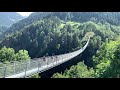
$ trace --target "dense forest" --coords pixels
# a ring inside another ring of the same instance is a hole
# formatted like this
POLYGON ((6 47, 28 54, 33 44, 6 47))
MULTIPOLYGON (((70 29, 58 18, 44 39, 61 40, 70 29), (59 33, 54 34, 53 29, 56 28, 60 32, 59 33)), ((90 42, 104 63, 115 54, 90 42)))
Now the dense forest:
MULTIPOLYGON (((86 38, 85 37, 86 33, 91 32, 95 33, 93 37, 91 37, 90 42, 88 46, 85 51, 81 54, 80 62, 68 68, 63 72, 59 73, 55 73, 51 78, 119 78, 120 76, 119 64, 120 62, 120 30, 120 13, 118 12, 36 12, 31 14, 28 18, 23 19, 14 24, 9 28, 1 28, 1 31, 4 31, 4 33, 0 34, 0 49, 1 47, 0 54, 0 62, 4 62, 12 60, 15 61, 23 60, 33 58, 40 58, 38 57, 57 55, 71 52, 77 50, 83 46, 86 42, 86 38)), ((36 78, 40 76, 36 75, 35 75, 36 78)))

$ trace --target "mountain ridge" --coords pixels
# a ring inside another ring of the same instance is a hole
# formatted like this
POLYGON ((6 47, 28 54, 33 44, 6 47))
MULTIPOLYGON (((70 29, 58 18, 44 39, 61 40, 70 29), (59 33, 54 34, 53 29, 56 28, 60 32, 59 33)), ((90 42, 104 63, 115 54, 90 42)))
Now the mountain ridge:
POLYGON ((24 17, 19 14, 15 12, 0 12, 0 26, 8 26, 8 27, 12 25, 14 23, 15 23, 20 20, 24 18, 24 17))

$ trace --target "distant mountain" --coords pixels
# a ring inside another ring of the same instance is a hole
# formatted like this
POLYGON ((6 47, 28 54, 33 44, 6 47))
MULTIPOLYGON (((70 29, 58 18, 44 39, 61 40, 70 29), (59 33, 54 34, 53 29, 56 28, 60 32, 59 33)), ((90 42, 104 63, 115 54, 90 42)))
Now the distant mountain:
POLYGON ((62 20, 65 21, 73 21, 83 23, 83 22, 92 21, 96 23, 100 23, 99 22, 103 24, 107 23, 106 22, 111 24, 114 25, 120 25, 120 12, 35 12, 31 14, 26 18, 23 19, 23 17, 17 13, 13 12, 1 12, 0 15, 0 25, 13 25, 7 30, 5 30, 7 31, 3 33, 1 37, 0 35, 1 38, 7 34, 10 33, 14 33, 21 30, 25 27, 28 26, 33 23, 42 19, 46 18, 46 19, 52 16, 56 16, 62 20), (20 20, 21 19, 23 20, 20 20))
POLYGON ((5 32, 0 35, 0 39, 6 35, 6 34, 10 33, 14 33, 18 31, 19 31, 26 26, 27 26, 33 23, 34 22, 38 21, 43 18, 49 15, 50 14, 52 13, 50 12, 35 12, 31 14, 26 18, 24 17, 25 18, 13 24, 10 28, 5 31, 7 32, 5 32))
POLYGON ((17 32, 21 30, 25 27, 28 26, 33 23, 42 19, 51 17, 52 16, 56 16, 62 20, 66 22, 67 21, 73 21, 83 23, 83 22, 92 21, 96 23, 100 23, 99 22, 103 24, 105 24, 107 22, 113 25, 120 25, 120 12, 35 12, 31 14, 26 18, 24 16, 24 19, 22 19, 23 17, 17 13, 13 12, 1 12, 1 14, 0 15, 5 18, 9 18, 8 17, 10 18, 6 20, 4 19, 5 20, 0 19, 0 26, 2 23, 2 25, 4 24, 5 26, 5 22, 10 25, 12 24, 13 25, 0 35, 0 39, 6 35, 8 34, 17 32), (21 19, 23 20, 20 20, 21 19), (10 21, 7 21, 8 20, 10 21), (14 21, 15 20, 17 21, 14 21), (19 20, 21 21, 18 21, 19 20))
MULTIPOLYGON (((23 19, 18 22, 13 24, 9 29, 8 31, 3 34, 3 36, 8 33, 14 32, 13 33, 20 30, 26 26, 30 25, 31 24, 44 18, 48 18, 52 16, 56 16, 62 20, 67 21, 73 21, 82 23, 83 22, 92 21, 96 23, 100 23, 99 22, 104 24, 105 23, 107 22, 113 25, 120 25, 120 12, 35 12, 31 14, 30 14, 27 18, 23 19)), ((18 13, 17 15, 19 16, 18 13)))
POLYGON ((33 13, 28 16, 27 18, 23 19, 18 22, 14 24, 9 28, 9 32, 12 32, 13 30, 13 32, 17 30, 18 31, 24 27, 25 26, 32 24, 32 23, 41 19, 49 15, 51 13, 49 12, 36 12, 38 13, 33 13))
POLYGON ((20 20, 24 18, 24 17, 19 14, 15 12, 0 12, 0 26, 5 26, 9 27, 10 26, 14 23, 15 23, 20 20))
POLYGON ((9 31, 9 27, 14 23, 15 23, 20 20, 24 18, 27 18, 25 17, 24 17, 19 14, 15 12, 0 12, 0 36, 4 34, 3 33, 7 31, 8 29, 9 31))

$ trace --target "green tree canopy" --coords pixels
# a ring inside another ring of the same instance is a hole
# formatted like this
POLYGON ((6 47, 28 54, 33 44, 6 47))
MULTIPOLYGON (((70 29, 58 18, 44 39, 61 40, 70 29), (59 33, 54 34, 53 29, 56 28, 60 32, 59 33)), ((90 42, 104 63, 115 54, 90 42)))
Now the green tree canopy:
POLYGON ((29 60, 30 58, 28 54, 28 51, 26 50, 20 50, 18 51, 20 52, 16 53, 16 57, 17 61, 22 60, 29 60))
POLYGON ((8 62, 13 61, 26 60, 30 59, 30 55, 29 57, 28 52, 27 50, 19 50, 18 53, 15 53, 15 50, 12 48, 7 48, 5 45, 4 47, 0 49, 0 62, 8 62))

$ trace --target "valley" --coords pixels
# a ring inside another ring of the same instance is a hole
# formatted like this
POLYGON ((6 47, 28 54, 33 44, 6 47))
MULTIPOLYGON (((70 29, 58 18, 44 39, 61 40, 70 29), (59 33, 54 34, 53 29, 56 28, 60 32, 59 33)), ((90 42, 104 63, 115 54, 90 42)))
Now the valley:
MULTIPOLYGON (((16 17, 16 22, 12 23, 8 26, 6 27, 7 23, 4 25, 0 24, 2 26, 0 29, 0 56, 1 68, 3 63, 6 64, 10 64, 12 60, 13 61, 23 61, 32 59, 37 58, 58 55, 73 52, 83 47, 88 39, 88 36, 92 35, 91 36, 90 41, 87 47, 84 51, 84 52, 79 55, 71 60, 71 61, 61 64, 61 65, 49 70, 31 77, 32 78, 36 77, 37 78, 41 77, 42 78, 97 78, 119 78, 120 76, 120 72, 119 68, 120 62, 120 56, 119 58, 120 52, 120 18, 120 12, 32 12, 28 17, 24 18, 24 17, 20 18, 16 17)), ((1 12, 0 15, 2 15, 1 12)), ((2 20, 1 17, 0 20, 2 20)), ((5 14, 8 15, 10 14, 5 14)))

